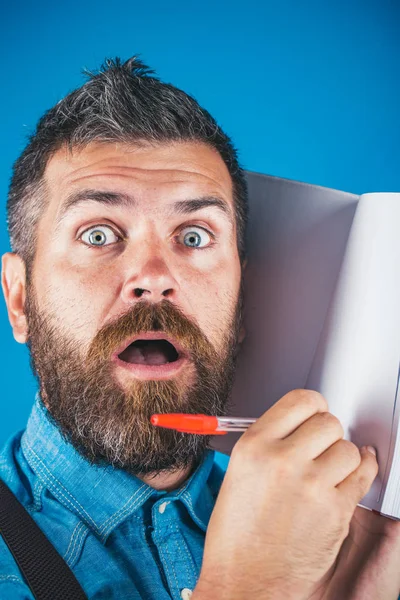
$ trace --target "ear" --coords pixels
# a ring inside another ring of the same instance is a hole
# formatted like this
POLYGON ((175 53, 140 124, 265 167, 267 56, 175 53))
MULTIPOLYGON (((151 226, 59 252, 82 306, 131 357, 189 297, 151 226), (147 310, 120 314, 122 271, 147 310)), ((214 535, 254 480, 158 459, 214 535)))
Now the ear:
POLYGON ((26 277, 25 264, 19 255, 10 252, 2 255, 2 287, 5 300, 7 306, 8 316, 13 332, 15 340, 20 343, 26 343, 28 336, 28 328, 24 308, 26 293, 26 277))

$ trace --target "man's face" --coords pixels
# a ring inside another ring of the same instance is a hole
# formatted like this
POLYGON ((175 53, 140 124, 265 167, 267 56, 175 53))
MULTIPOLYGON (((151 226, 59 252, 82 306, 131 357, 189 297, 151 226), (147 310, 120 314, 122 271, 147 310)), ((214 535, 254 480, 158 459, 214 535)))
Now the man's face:
POLYGON ((237 247, 232 185, 228 170, 217 152, 204 144, 187 142, 161 145, 92 144, 71 154, 64 149, 57 152, 47 164, 45 179, 49 203, 38 227, 37 250, 31 278, 27 286, 25 309, 28 323, 28 340, 33 366, 40 379, 41 397, 58 425, 80 451, 94 462, 107 461, 137 474, 176 469, 199 460, 210 438, 155 428, 148 422, 151 414, 159 412, 199 412, 219 415, 225 411, 237 352, 241 302, 241 269, 237 247))

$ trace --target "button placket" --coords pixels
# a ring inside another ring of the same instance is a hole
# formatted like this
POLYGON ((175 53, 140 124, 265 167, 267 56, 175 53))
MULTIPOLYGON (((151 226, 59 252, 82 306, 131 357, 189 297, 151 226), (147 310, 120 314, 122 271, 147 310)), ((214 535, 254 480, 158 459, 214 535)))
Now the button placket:
POLYGON ((153 540, 157 547, 167 580, 171 595, 176 600, 190 600, 198 575, 191 560, 189 548, 176 523, 170 520, 170 515, 166 515, 160 514, 160 507, 164 511, 163 503, 155 508, 154 521, 155 529, 152 535, 153 540))

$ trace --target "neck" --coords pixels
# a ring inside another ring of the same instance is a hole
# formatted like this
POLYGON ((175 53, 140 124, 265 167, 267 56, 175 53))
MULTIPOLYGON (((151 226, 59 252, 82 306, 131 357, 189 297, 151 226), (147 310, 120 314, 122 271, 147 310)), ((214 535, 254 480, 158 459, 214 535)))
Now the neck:
POLYGON ((170 473, 166 472, 157 474, 156 476, 148 475, 137 476, 140 480, 159 491, 170 491, 179 488, 190 476, 193 469, 193 464, 183 469, 170 473))

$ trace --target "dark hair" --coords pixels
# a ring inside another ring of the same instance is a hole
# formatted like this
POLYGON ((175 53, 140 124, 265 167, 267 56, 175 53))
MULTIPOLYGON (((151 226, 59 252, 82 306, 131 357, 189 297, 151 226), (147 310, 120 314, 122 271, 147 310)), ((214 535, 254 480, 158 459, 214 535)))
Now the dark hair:
POLYGON ((14 164, 7 204, 7 222, 12 250, 22 257, 29 275, 34 259, 37 239, 37 226, 46 206, 46 199, 43 177, 47 162, 58 149, 65 145, 71 150, 75 147, 82 147, 94 141, 107 142, 144 142, 159 143, 174 141, 201 141, 215 148, 225 163, 232 178, 236 216, 238 252, 241 260, 245 259, 245 232, 248 212, 246 183, 244 173, 238 162, 237 153, 230 139, 222 130, 211 115, 197 103, 195 99, 172 85, 161 82, 147 66, 135 56, 123 63, 119 58, 106 60, 97 73, 83 71, 89 80, 79 88, 70 93, 42 116, 24 151, 14 164))

